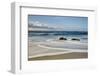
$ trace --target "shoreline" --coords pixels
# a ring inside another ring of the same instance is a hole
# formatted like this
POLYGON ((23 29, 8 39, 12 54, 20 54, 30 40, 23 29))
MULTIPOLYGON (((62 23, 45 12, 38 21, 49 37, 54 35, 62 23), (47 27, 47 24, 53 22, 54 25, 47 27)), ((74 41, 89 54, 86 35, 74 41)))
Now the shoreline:
POLYGON ((48 41, 44 42, 38 42, 32 43, 34 42, 29 42, 28 54, 28 58, 29 62, 31 60, 48 60, 63 59, 73 59, 82 58, 86 58, 88 57, 87 53, 88 55, 88 51, 84 49, 85 50, 82 49, 71 49, 71 47, 74 48, 76 46, 77 48, 77 46, 81 48, 86 47, 86 44, 78 42, 66 41, 48 41), (54 46, 59 46, 59 45, 63 46, 67 46, 64 48, 58 47, 58 48, 54 46), (70 48, 66 48, 68 45, 70 48))
POLYGON ((42 45, 41 46, 40 44, 36 46, 47 49, 58 50, 65 50, 66 51, 67 50, 71 52, 78 52, 82 51, 80 52, 87 52, 87 50, 74 49, 75 50, 73 51, 73 49, 64 48, 59 48, 53 47, 42 45))
POLYGON ((38 57, 47 56, 58 55, 70 53, 72 52, 70 51, 66 52, 61 52, 49 53, 40 54, 32 56, 27 57, 29 58, 34 58, 38 57))
POLYGON ((41 60, 52 60, 65 59, 81 59, 88 58, 88 53, 86 52, 82 53, 84 52, 73 52, 69 53, 66 53, 57 55, 53 55, 47 56, 49 55, 36 57, 30 58, 28 58, 28 61, 32 61, 41 60))

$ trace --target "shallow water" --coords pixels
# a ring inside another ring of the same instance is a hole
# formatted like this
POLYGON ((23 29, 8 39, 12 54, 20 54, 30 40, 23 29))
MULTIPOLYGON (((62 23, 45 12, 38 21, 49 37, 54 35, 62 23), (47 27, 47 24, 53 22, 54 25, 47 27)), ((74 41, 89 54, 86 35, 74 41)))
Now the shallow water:
POLYGON ((63 49, 67 48, 65 49, 71 49, 78 50, 76 49, 81 50, 88 50, 88 45, 87 44, 77 43, 69 43, 63 42, 63 44, 61 43, 62 44, 58 43, 50 43, 42 44, 44 43, 40 44, 46 47, 59 48, 65 48, 63 49))
POLYGON ((75 32, 77 33, 72 33, 68 34, 67 32, 67 35, 65 31, 64 34, 60 33, 60 31, 57 35, 57 32, 53 34, 53 33, 50 32, 48 35, 48 33, 44 35, 44 34, 39 32, 37 33, 31 32, 31 35, 30 33, 28 38, 29 42, 35 43, 36 42, 40 42, 42 46, 43 45, 48 47, 57 48, 62 48, 73 49, 84 50, 88 50, 88 37, 87 33, 83 33, 83 32, 81 33, 77 32, 79 33, 75 32), (59 43, 54 43, 55 41, 59 40, 60 37, 68 38, 67 39, 65 42, 59 43), (72 39, 72 38, 76 38, 80 39, 80 41, 76 41, 76 44, 75 41, 70 40, 72 39), (71 41, 72 42, 67 42, 67 41, 71 41), (53 43, 51 43, 52 41, 53 43))

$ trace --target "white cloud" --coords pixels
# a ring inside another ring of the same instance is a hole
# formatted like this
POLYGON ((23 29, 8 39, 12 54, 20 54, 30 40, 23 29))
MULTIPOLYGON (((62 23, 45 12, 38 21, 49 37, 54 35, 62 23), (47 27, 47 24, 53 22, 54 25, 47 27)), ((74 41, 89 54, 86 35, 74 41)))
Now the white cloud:
MULTIPOLYGON (((38 21, 29 21, 30 26, 30 24, 32 29, 35 29, 35 30, 51 30, 51 31, 54 30, 54 31, 86 31, 86 30, 84 30, 84 28, 82 28, 80 25, 53 25, 51 24, 51 25, 50 24, 42 23, 38 21), (33 27, 33 28, 32 27, 33 27)), ((30 28, 30 27, 29 27, 30 28)), ((86 28, 85 29, 86 29, 86 28)))
POLYGON ((31 30, 40 31, 38 30, 43 31, 44 30, 45 31, 49 31, 54 30, 54 27, 48 24, 39 22, 40 21, 29 21, 29 30, 31 30))
POLYGON ((34 21, 29 21, 29 24, 32 24, 34 26, 42 26, 42 24, 38 21, 32 22, 34 21))

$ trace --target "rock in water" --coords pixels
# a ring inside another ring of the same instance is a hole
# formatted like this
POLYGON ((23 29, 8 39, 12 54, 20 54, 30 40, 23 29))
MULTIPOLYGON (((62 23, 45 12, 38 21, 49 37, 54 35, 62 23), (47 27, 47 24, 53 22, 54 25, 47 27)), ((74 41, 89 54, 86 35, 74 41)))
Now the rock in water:
POLYGON ((80 39, 74 38, 70 39, 76 41, 80 41, 80 39))
POLYGON ((62 37, 60 37, 59 40, 68 40, 66 38, 62 37))

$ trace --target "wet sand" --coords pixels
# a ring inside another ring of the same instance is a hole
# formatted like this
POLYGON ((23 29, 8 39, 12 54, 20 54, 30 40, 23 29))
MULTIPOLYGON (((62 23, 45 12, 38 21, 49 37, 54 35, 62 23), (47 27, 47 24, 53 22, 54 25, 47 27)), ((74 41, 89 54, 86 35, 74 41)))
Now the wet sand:
POLYGON ((71 52, 73 53, 68 53, 57 55, 43 56, 38 57, 28 58, 29 61, 40 60, 51 60, 64 59, 78 59, 82 58, 80 59, 88 58, 88 53, 86 52, 71 52))

